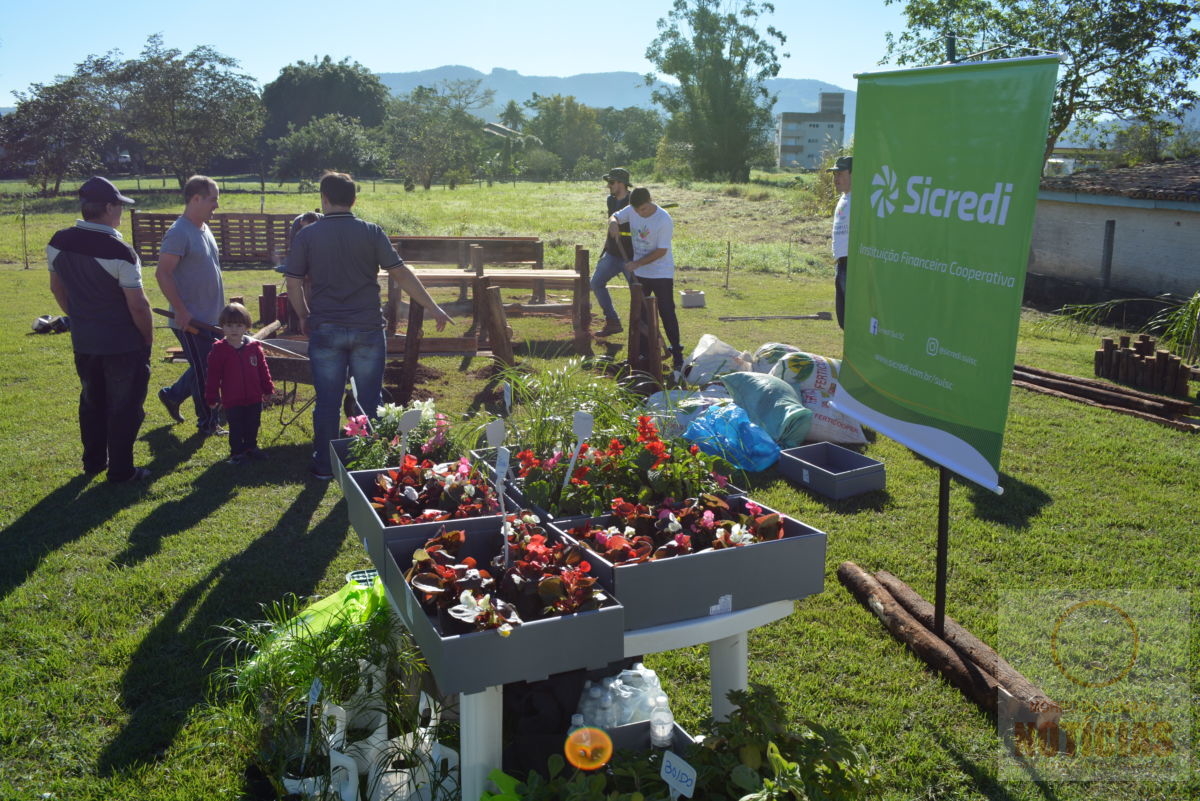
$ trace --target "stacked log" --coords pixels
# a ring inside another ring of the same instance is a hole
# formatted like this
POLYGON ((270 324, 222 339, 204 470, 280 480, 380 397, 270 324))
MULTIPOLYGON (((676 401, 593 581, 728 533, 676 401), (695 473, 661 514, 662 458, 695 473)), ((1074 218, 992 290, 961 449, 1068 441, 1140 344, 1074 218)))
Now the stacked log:
POLYGON ((838 567, 838 579, 874 614, 894 636, 980 707, 992 714, 997 714, 1001 689, 1010 696, 1039 729, 1058 723, 1062 709, 991 648, 949 617, 944 617, 943 636, 935 634, 933 628, 933 606, 902 581, 886 571, 879 571, 872 575, 848 560, 838 567))
POLYGON ((1101 346, 1094 354, 1094 372, 1096 376, 1158 393, 1186 397, 1189 393, 1188 382, 1192 374, 1193 368, 1183 363, 1182 358, 1173 354, 1168 350, 1157 348, 1157 340, 1146 334, 1141 334, 1136 341, 1131 342, 1131 337, 1126 335, 1120 336, 1119 343, 1108 337, 1101 338, 1101 346))
POLYGON ((1146 393, 1109 383, 1069 375, 1018 364, 1014 366, 1013 385, 1032 391, 1074 401, 1151 421, 1177 429, 1191 432, 1200 431, 1200 426, 1194 418, 1200 411, 1187 400, 1146 393))

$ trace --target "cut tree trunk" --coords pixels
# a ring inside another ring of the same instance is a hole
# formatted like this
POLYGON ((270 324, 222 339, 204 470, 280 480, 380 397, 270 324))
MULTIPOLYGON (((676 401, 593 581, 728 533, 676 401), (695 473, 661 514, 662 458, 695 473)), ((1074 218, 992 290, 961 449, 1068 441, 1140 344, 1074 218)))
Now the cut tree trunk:
POLYGON ((994 715, 997 711, 997 699, 1000 682, 977 664, 960 654, 927 629, 905 610, 875 578, 852 562, 842 562, 838 569, 839 580, 876 615, 894 637, 904 643, 919 657, 980 707, 994 715))
MULTIPOLYGON (((1031 713, 1035 715, 1038 727, 1057 722, 1061 716, 1061 707, 1053 701, 1040 689, 1014 668, 992 648, 948 616, 944 616, 942 639, 958 652, 978 665, 999 681, 1013 697, 1031 713)), ((935 606, 927 601, 904 582, 888 571, 880 570, 874 576, 911 615, 929 630, 934 628, 935 606)))

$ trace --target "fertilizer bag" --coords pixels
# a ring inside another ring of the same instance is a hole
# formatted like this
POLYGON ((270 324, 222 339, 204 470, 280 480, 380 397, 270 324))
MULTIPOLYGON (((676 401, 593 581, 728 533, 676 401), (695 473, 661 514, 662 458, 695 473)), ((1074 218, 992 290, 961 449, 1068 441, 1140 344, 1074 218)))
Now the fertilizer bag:
POLYGON ((704 452, 720 456, 737 468, 745 471, 758 472, 765 470, 778 461, 780 449, 765 431, 751 422, 745 410, 734 403, 711 407, 694 420, 683 434, 684 439, 696 443, 704 452))
POLYGON ((865 445, 866 440, 860 424, 833 408, 833 403, 838 385, 838 374, 841 364, 840 360, 809 353, 797 351, 782 356, 770 370, 770 375, 780 378, 795 390, 804 406, 812 411, 814 416, 807 437, 808 441, 826 441, 846 445, 865 445))
POLYGON ((796 393, 787 383, 769 374, 749 372, 737 372, 723 376, 722 381, 736 404, 745 409, 752 422, 763 428, 783 449, 803 445, 811 425, 813 412, 804 406, 796 393))

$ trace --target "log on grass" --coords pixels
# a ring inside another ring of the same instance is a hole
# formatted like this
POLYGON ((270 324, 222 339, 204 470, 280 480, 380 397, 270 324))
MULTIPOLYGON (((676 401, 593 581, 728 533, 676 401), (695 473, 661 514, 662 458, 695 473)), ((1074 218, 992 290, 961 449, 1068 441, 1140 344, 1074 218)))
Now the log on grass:
POLYGON ((875 578, 852 562, 842 562, 838 569, 839 580, 865 605, 876 615, 894 637, 907 645, 916 655, 933 668, 971 700, 988 712, 996 714, 999 683, 997 679, 972 661, 964 657, 927 629, 905 610, 875 578))
MULTIPOLYGON (((1046 377, 1014 369, 1014 379, 1070 394, 1109 405, 1119 406, 1161 416, 1170 416, 1171 413, 1166 404, 1156 400, 1148 400, 1115 390, 1095 388, 1079 382, 1046 377)), ((1130 364, 1137 374, 1141 361, 1135 361, 1130 364)))
POLYGON ((1042 377, 1067 381, 1084 386, 1119 393, 1144 400, 1162 404, 1169 409, 1177 413, 1184 413, 1190 405, 1189 401, 1140 391, 1106 381, 1102 381, 1074 376, 1024 365, 1018 364, 1014 366, 1014 373, 1019 372, 1042 377))
POLYGON ((1200 426, 1178 420, 1123 407, 1103 404, 1074 394, 1054 390, 1043 386, 1014 379, 1013 386, 1053 397, 1070 400, 1097 408, 1120 413, 1146 420, 1152 421, 1181 431, 1194 432, 1200 431, 1200 426))
MULTIPOLYGON (((1036 717, 1038 728, 1048 723, 1057 723, 1061 716, 1062 708, 1009 663, 996 651, 950 617, 944 616, 942 640, 996 678, 1015 699, 1036 717)), ((919 622, 932 632, 934 627, 935 607, 899 578, 887 571, 881 570, 874 574, 879 583, 919 622)))

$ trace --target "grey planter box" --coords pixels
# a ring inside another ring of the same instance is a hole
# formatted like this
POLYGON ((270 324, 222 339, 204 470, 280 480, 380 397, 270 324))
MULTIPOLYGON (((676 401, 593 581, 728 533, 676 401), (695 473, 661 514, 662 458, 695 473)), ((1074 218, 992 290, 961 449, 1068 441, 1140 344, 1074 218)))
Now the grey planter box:
MULTIPOLYGON (((625 630, 633 630, 747 609, 773 602, 799 599, 822 592, 827 534, 789 517, 783 516, 784 535, 781 539, 633 564, 614 565, 597 554, 588 555, 592 571, 625 607, 625 630)), ((742 511, 746 498, 729 498, 730 506, 742 511)), ((565 524, 552 523, 569 540, 565 527, 581 521, 573 519, 565 524)), ((604 526, 612 524, 611 515, 589 521, 604 526)))
POLYGON ((836 500, 875 490, 882 490, 885 486, 885 471, 883 463, 833 443, 821 442, 782 451, 777 466, 778 471, 795 484, 836 500))
MULTIPOLYGON (((612 597, 603 609, 526 622, 518 626, 505 638, 494 630, 447 636, 442 636, 433 617, 427 614, 405 581, 404 573, 411 565, 413 552, 425 543, 424 539, 406 538, 388 541, 383 580, 399 616, 420 647, 442 693, 476 693, 488 687, 512 682, 541 680, 552 674, 582 668, 600 668, 623 657, 623 608, 612 597)), ((473 556, 482 568, 501 551, 503 540, 497 524, 490 529, 469 533, 460 556, 473 556)))
POLYGON ((344 473, 343 490, 347 505, 350 522, 363 544, 376 570, 383 576, 387 543, 395 539, 419 539, 421 543, 434 536, 443 527, 465 530, 469 533, 499 528, 500 515, 492 515, 435 522, 386 526, 375 508, 371 505, 370 498, 375 492, 375 480, 385 470, 345 471, 342 467, 344 473))
MULTIPOLYGON (((651 750, 649 721, 641 721, 612 728, 607 731, 613 742, 614 749, 638 752, 647 752, 651 750)), ((673 741, 669 750, 684 757, 688 749, 695 744, 695 740, 676 721, 673 725, 673 741)))
POLYGON ((333 472, 341 487, 344 495, 349 496, 348 484, 350 471, 347 466, 348 453, 352 438, 344 438, 330 441, 331 459, 330 459, 333 472))

